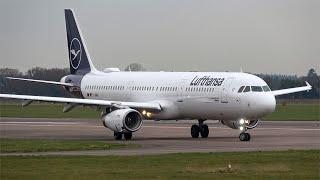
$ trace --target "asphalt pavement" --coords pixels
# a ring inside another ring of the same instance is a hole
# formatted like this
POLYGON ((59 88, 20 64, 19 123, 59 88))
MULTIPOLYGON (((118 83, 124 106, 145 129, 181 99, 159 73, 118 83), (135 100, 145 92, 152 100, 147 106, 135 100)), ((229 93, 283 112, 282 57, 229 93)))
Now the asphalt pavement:
MULTIPOLYGON (((191 152, 218 152, 259 151, 284 150, 295 149, 320 149, 320 121, 262 121, 255 129, 247 131, 251 134, 251 141, 247 142, 241 142, 238 137, 240 130, 231 129, 223 125, 217 121, 207 121, 210 131, 208 138, 202 138, 192 139, 190 133, 190 126, 197 121, 145 121, 141 129, 137 132, 133 134, 133 139, 128 141, 125 140, 117 141, 113 139, 113 132, 103 126, 100 120, 72 119, 53 119, 39 118, 35 119, 29 118, 6 118, 0 117, 0 134, 1 138, 29 139, 71 139, 102 140, 108 142, 114 142, 128 144, 140 144, 141 148, 135 148, 107 150, 74 151, 54 152, 20 153, 10 153, 10 155, 136 155, 159 154, 191 152)), ((7 152, 0 155, 9 155, 7 152)))

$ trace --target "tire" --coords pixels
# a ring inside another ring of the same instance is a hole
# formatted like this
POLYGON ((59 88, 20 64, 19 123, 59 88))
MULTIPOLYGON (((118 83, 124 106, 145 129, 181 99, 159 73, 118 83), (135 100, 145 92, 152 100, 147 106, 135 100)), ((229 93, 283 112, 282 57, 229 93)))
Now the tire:
POLYGON ((240 141, 246 141, 246 137, 247 137, 245 133, 241 133, 239 136, 240 141))
POLYGON ((207 125, 205 124, 204 124, 199 128, 201 129, 200 133, 202 138, 207 138, 209 134, 209 129, 207 125))
POLYGON ((121 140, 123 135, 123 133, 119 132, 114 132, 114 136, 115 140, 121 140))
POLYGON ((124 136, 125 140, 131 140, 132 138, 132 133, 124 133, 124 136))
POLYGON ((245 133, 247 137, 246 136, 246 141, 250 141, 251 137, 252 136, 248 133, 245 133))
POLYGON ((251 137, 249 133, 241 133, 239 136, 240 141, 250 141, 251 137))
POLYGON ((193 126, 192 124, 191 130, 191 134, 192 138, 198 138, 199 137, 200 129, 198 125, 194 124, 193 126))

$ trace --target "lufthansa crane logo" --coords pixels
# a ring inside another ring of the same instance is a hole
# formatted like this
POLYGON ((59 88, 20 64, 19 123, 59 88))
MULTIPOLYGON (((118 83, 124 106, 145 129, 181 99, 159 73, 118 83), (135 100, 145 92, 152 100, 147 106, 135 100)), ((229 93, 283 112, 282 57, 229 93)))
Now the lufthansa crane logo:
POLYGON ((71 66, 75 69, 79 69, 78 68, 80 64, 81 60, 82 49, 80 41, 76 38, 73 38, 70 44, 70 49, 69 53, 70 53, 69 57, 71 66))

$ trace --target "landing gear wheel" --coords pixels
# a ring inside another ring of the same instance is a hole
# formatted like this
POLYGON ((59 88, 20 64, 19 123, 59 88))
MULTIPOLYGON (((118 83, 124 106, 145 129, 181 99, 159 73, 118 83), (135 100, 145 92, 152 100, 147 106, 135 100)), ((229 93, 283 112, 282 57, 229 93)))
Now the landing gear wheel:
POLYGON ((247 139, 246 137, 247 141, 250 141, 251 137, 252 136, 248 133, 246 133, 247 139))
POLYGON ((124 136, 125 140, 131 140, 132 138, 132 133, 124 133, 124 136))
POLYGON ((114 138, 117 140, 121 140, 123 135, 123 133, 119 132, 114 132, 114 138))
POLYGON ((205 124, 204 124, 200 126, 200 133, 202 138, 207 138, 209 134, 209 129, 207 125, 205 124))
POLYGON ((194 124, 193 126, 192 124, 191 130, 191 134, 192 138, 198 138, 199 136, 200 131, 200 127, 198 125, 194 124))
POLYGON ((241 133, 239 136, 240 141, 250 141, 251 137, 249 133, 241 133))

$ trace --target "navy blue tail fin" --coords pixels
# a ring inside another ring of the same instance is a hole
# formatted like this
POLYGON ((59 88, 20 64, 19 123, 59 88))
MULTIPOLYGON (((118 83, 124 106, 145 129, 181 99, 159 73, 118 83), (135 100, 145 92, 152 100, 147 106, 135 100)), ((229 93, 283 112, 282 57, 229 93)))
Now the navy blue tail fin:
POLYGON ((95 70, 91 60, 80 29, 78 26, 75 15, 71 9, 65 9, 65 14, 66 28, 67 34, 68 50, 69 54, 70 72, 71 74, 82 75, 95 70))

